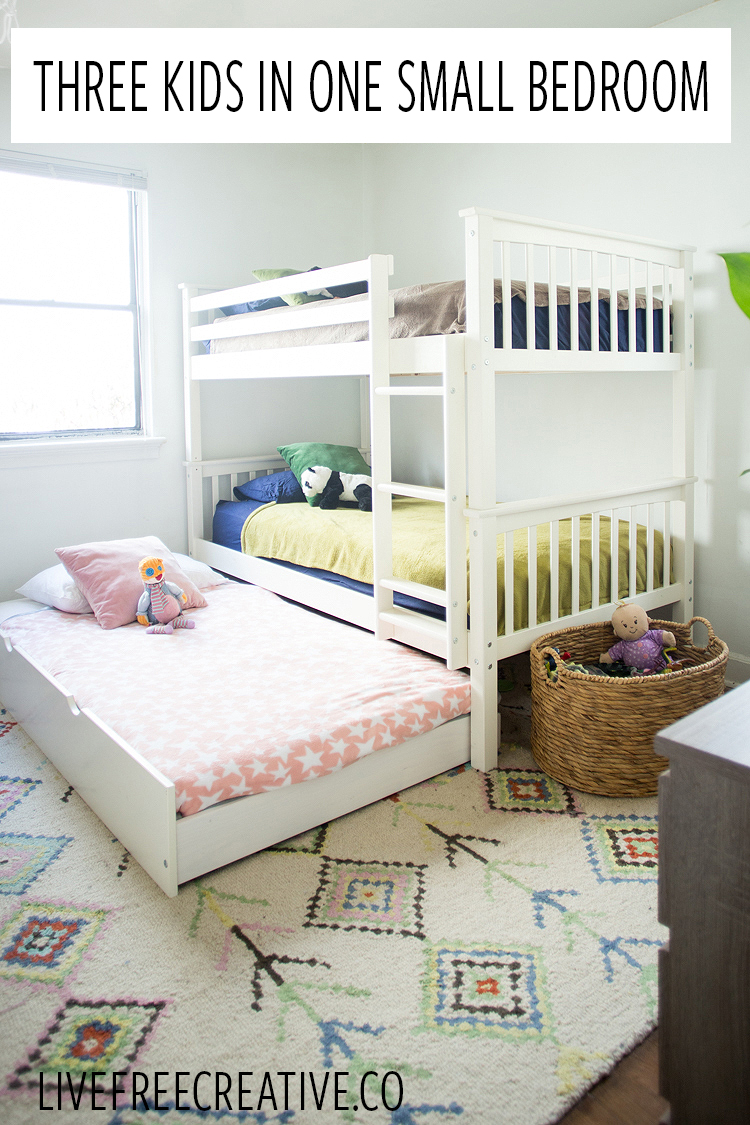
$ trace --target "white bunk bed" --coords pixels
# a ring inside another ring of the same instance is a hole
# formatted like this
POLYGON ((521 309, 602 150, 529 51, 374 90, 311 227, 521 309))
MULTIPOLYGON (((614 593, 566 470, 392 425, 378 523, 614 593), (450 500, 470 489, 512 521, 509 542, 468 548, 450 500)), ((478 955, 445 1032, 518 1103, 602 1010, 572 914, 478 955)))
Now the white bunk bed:
MULTIPOLYGON (((692 271, 690 250, 476 210, 465 211, 467 333, 389 340, 389 260, 382 256, 289 279, 209 293, 183 286, 189 536, 190 553, 215 567, 312 607, 444 658, 450 669, 467 667, 471 673, 472 718, 464 716, 314 780, 224 802, 189 816, 177 817, 174 785, 26 651, 0 629, 0 696, 48 757, 161 888, 172 896, 183 882, 468 760, 483 771, 495 766, 497 753, 496 661, 526 648, 552 625, 605 619, 618 597, 616 566, 609 599, 599 599, 599 552, 592 551, 592 607, 581 611, 578 601, 582 517, 591 516, 595 544, 600 519, 611 516, 612 558, 618 554, 618 522, 627 521, 629 548, 628 592, 636 593, 635 548, 639 522, 647 534, 647 587, 638 597, 646 609, 677 602, 675 616, 686 617, 692 602, 692 271), (362 444, 373 456, 374 599, 212 543, 206 533, 215 502, 227 485, 283 467, 278 455, 258 454, 224 462, 202 460, 199 385, 203 379, 280 378, 299 374, 356 376, 363 380, 362 444), (497 504, 495 494, 495 374, 520 371, 671 372, 673 381, 673 477, 625 490, 497 504), (570 307, 572 351, 534 349, 534 305, 527 309, 529 349, 512 348, 510 301, 503 303, 504 347, 494 348, 493 247, 501 243, 502 275, 510 278, 511 243, 526 245, 526 284, 533 293, 535 247, 547 247, 549 289, 555 309, 558 257, 569 251, 571 291, 576 291, 581 252, 589 254, 594 278, 609 261, 611 288, 619 288, 618 259, 628 260, 630 352, 601 351, 595 324, 591 352, 577 350, 577 303, 570 307), (366 279, 368 296, 352 314, 344 302, 327 301, 244 321, 243 334, 278 330, 282 319, 291 327, 360 319, 365 307, 370 337, 364 342, 213 355, 198 354, 199 341, 237 331, 232 323, 206 325, 206 312, 233 302, 366 279), (445 488, 434 489, 391 481, 390 395, 439 394, 444 403, 445 488), (390 497, 396 495, 440 500, 446 507, 446 590, 416 587, 392 577, 390 497), (530 560, 525 628, 514 628, 512 560, 505 565, 505 629, 500 635, 497 623, 497 535, 511 548, 516 528, 526 537, 530 560), (537 622, 536 558, 537 527, 550 524, 551 621, 537 622), (572 612, 563 620, 558 614, 560 521, 571 520, 572 612), (673 325, 673 350, 654 351, 651 316, 656 293, 660 291, 673 325), (405 590, 446 608, 445 623, 393 606, 393 592, 405 590), (647 314, 647 351, 635 352, 634 299, 642 272, 647 314), (417 373, 440 374, 440 385, 397 386, 391 377, 417 373), (657 535, 663 535, 666 559, 660 582, 653 579, 657 535), (466 544, 467 522, 470 548, 471 629, 467 629, 466 544)), ((18 611, 17 602, 0 607, 0 622, 18 611)))
POLYGON ((450 668, 468 667, 472 683, 471 762, 483 771, 497 765, 498 728, 496 662, 522 651, 551 628, 606 619, 619 599, 619 531, 626 522, 629 551, 627 593, 648 610, 673 604, 675 618, 684 619, 692 609, 693 541, 692 385, 693 381, 692 248, 472 208, 460 213, 465 220, 466 334, 389 339, 391 259, 376 254, 363 261, 217 292, 183 285, 189 552, 211 566, 391 638, 443 657, 450 668), (370 451, 373 482, 373 598, 211 542, 209 527, 216 501, 239 481, 285 467, 276 453, 219 461, 202 460, 199 383, 206 380, 352 375, 363 379, 361 447, 370 451), (622 489, 496 503, 496 374, 666 372, 672 375, 672 476, 622 489), (442 489, 392 481, 391 467, 390 395, 441 395, 443 402, 445 481, 442 489), (446 589, 401 581, 392 574, 391 499, 395 495, 437 500, 446 508, 446 589), (369 339, 359 342, 205 354, 204 341, 357 320, 369 321, 369 339), (526 348, 514 347, 511 300, 502 302, 503 347, 495 347, 494 278, 517 279, 519 248, 526 294, 545 284, 549 306, 549 348, 536 348, 535 301, 526 301, 526 348), (367 281, 368 297, 357 304, 323 301, 265 315, 211 321, 208 315, 229 304, 355 281, 367 281), (590 522, 592 544, 599 542, 602 518, 610 518, 610 596, 600 599, 599 551, 591 550, 591 607, 580 609, 581 517, 590 522), (564 279, 572 296, 588 284, 590 299, 590 350, 579 348, 579 301, 570 298, 570 351, 557 346, 558 281, 564 279), (616 315, 611 321, 611 350, 601 349, 598 310, 603 288, 612 308, 624 291, 628 312, 628 351, 620 351, 616 315), (549 524, 550 618, 537 620, 537 528, 549 524), (524 536, 529 560, 522 628, 514 627, 514 532, 524 536), (561 521, 571 521, 571 613, 559 615, 559 547, 561 521), (445 607, 445 622, 392 604, 395 590, 445 607), (497 538, 505 535, 505 628, 499 633, 497 621, 497 538), (646 589, 635 588, 638 528, 646 528, 646 589), (399 385, 397 376, 438 373, 440 385, 399 385), (645 350, 637 350, 636 305, 645 303, 645 350), (468 521, 471 628, 467 628, 465 548, 468 521), (663 350, 654 349, 654 310, 661 305, 663 350), (663 542, 661 578, 654 574, 655 543, 663 542))

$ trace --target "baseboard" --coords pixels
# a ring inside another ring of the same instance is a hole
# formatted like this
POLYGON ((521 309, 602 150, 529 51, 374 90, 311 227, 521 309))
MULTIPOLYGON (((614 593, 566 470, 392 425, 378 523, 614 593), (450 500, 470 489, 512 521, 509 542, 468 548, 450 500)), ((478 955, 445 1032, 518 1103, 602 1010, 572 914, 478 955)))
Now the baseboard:
POLYGON ((735 686, 750 680, 750 657, 740 654, 729 652, 726 674, 726 680, 727 686, 735 686))

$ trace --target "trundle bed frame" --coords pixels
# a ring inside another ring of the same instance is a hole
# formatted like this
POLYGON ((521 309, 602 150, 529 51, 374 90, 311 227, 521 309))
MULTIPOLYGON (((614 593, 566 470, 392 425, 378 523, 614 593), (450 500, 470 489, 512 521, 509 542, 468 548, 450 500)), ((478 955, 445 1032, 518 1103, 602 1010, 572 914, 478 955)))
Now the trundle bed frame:
POLYGON ((185 285, 183 290, 189 551, 211 566, 303 604, 444 658, 449 668, 469 668, 472 691, 471 723, 465 716, 319 779, 221 803, 189 817, 176 816, 174 785, 88 709, 79 709, 71 693, 6 636, 0 651, 0 697, 59 770, 165 892, 175 896, 179 884, 466 761, 485 771, 498 762, 497 661, 524 649, 552 627, 607 618, 618 598, 618 566, 613 564, 610 600, 599 600, 599 551, 592 550, 592 608, 579 610, 580 519, 590 515, 595 545, 601 516, 611 517, 611 560, 618 560, 619 522, 629 526, 629 594, 636 594, 636 544, 639 524, 647 528, 647 587, 638 597, 646 610, 676 602, 675 617, 684 618, 692 604, 692 373, 692 257, 689 249, 472 208, 465 212, 467 333, 390 340, 389 257, 374 255, 364 261, 218 292, 185 285), (205 380, 286 378, 298 376, 357 376, 361 381, 361 447, 370 451, 373 481, 374 598, 211 543, 208 531, 215 502, 240 481, 285 467, 276 453, 215 461, 202 460, 199 382, 205 380), (673 476, 629 489, 496 503, 496 374, 582 371, 607 375, 613 372, 671 372, 673 383, 673 476), (599 317, 591 315, 591 350, 579 350, 577 300, 570 304, 571 350, 559 350, 557 333, 550 331, 549 351, 535 348, 535 304, 526 303, 527 348, 513 348, 510 299, 503 302, 503 348, 494 347, 493 254, 499 242, 502 279, 511 279, 511 244, 524 246, 526 293, 534 293, 535 265, 545 256, 551 322, 556 323, 558 264, 566 254, 569 288, 576 295, 587 264, 591 288, 622 289, 624 263, 629 315, 629 352, 617 351, 617 324, 612 325, 613 351, 599 349, 599 317), (443 402, 445 481, 441 490, 391 480, 390 398, 399 395, 439 395, 443 402), (408 496, 441 501, 446 509, 446 590, 400 581, 392 575, 391 496, 408 496), (367 319, 368 341, 219 354, 198 354, 205 339, 367 319), (357 281, 368 282, 367 298, 352 305, 323 301, 233 323, 209 323, 207 313, 233 303, 357 281), (529 550, 528 628, 513 628, 513 536, 524 529, 529 550), (537 622, 536 528, 550 524, 550 621, 537 622), (559 521, 572 520, 572 614, 559 617, 559 521), (505 630, 497 635, 496 536, 505 535, 505 630), (445 622, 393 605, 394 590, 445 607, 445 622), (646 351, 636 351, 635 291, 646 301, 646 351), (652 315, 656 296, 663 300, 664 352, 654 351, 652 315), (655 535, 664 537, 663 582, 654 582, 655 535), (398 385, 398 375, 439 374, 439 384, 398 385), (467 627, 466 537, 468 524, 471 627, 467 627))

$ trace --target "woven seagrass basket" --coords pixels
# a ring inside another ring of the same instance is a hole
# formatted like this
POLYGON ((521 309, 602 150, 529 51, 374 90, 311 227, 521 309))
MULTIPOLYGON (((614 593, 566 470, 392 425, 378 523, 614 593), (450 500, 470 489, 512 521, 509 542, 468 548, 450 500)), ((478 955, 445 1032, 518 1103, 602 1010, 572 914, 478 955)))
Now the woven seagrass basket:
POLYGON ((532 723, 531 728, 532 751, 539 766, 555 779, 584 792, 612 796, 642 796, 656 794, 658 775, 668 767, 668 760, 653 753, 654 736, 660 730, 723 693, 728 650, 704 618, 694 617, 687 624, 652 620, 651 627, 673 631, 677 644, 677 658, 686 661, 678 671, 632 678, 603 677, 571 671, 558 661, 556 682, 548 677, 543 661, 549 650, 568 651, 576 662, 593 663, 618 640, 609 622, 566 628, 543 636, 531 646, 532 723), (692 642, 692 625, 701 621, 708 629, 708 643, 703 649, 692 642))

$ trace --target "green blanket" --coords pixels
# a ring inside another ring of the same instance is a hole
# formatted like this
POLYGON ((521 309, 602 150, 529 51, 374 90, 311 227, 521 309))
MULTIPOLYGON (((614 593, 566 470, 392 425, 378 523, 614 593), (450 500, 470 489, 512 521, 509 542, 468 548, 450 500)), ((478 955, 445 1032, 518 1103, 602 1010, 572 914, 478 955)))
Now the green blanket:
MULTIPOLYGON (((255 556, 284 560, 298 565, 331 571, 367 583, 372 583, 372 515, 353 509, 322 510, 305 504, 270 504, 254 511, 245 522, 242 533, 242 551, 255 556)), ((441 503, 405 498, 393 500, 393 564, 395 577, 445 589, 444 508, 441 503)), ((514 534, 514 629, 528 626, 528 540, 525 528, 514 534)), ((550 620, 550 524, 537 526, 537 624, 550 620)), ((572 571, 572 522, 559 521, 559 615, 571 613, 572 571)), ((579 606, 582 611, 591 607, 591 517, 583 516, 580 522, 580 571, 579 606)), ((599 555, 600 603, 610 601, 610 518, 601 516, 599 555)), ((620 521, 618 566, 619 598, 628 597, 629 527, 626 521, 620 521)), ((498 636, 504 633, 504 535, 498 536, 498 636)), ((637 537, 637 593, 646 590, 646 528, 639 525, 637 537)), ((661 533, 655 532, 654 585, 661 586, 663 546, 661 533)))

